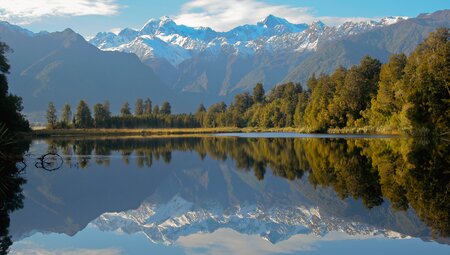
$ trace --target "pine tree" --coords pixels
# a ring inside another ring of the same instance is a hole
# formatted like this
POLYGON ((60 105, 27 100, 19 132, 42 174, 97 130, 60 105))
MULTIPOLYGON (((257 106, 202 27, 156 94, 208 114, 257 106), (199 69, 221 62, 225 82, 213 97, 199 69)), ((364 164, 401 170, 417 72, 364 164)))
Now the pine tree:
POLYGON ((152 112, 152 100, 151 102, 150 98, 148 98, 145 100, 144 107, 144 114, 146 115, 150 115, 152 112))
POLYGON ((92 115, 91 117, 91 112, 87 103, 83 100, 81 100, 78 105, 77 107, 77 111, 75 115, 75 122, 77 127, 80 128, 91 128, 93 124, 92 115))
POLYGON ((156 115, 160 114, 160 110, 158 105, 155 105, 153 109, 153 114, 156 115))
POLYGON ((165 101, 162 105, 160 111, 161 114, 170 115, 171 113, 171 106, 169 102, 165 101))
POLYGON ((110 117, 108 112, 104 105, 100 104, 96 104, 95 106, 94 104, 94 126, 97 128, 104 128, 108 127, 108 122, 109 124, 110 117))
POLYGON ((71 106, 69 104, 65 104, 63 107, 62 111, 61 120, 64 126, 69 126, 72 120, 72 115, 71 106))
POLYGON ((265 98, 265 91, 262 84, 261 83, 257 83, 253 90, 253 101, 256 103, 260 103, 264 102, 265 98))
POLYGON ((122 117, 127 117, 132 116, 131 111, 131 110, 130 106, 128 102, 125 102, 122 106, 120 110, 120 113, 122 117))
POLYGON ((48 107, 46 114, 47 123, 47 127, 51 129, 55 128, 57 123, 57 118, 56 109, 55 105, 51 102, 49 102, 48 107))
POLYGON ((144 103, 142 99, 137 99, 135 107, 135 116, 142 116, 144 113, 144 103))

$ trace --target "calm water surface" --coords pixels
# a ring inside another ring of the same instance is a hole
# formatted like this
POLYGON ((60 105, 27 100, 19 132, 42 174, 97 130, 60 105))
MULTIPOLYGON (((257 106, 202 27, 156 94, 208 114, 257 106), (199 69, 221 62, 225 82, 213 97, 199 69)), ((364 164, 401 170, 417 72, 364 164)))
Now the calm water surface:
POLYGON ((63 138, 32 141, 27 158, 27 167, 22 177, 26 180, 16 202, 23 202, 23 208, 14 210, 9 215, 9 234, 13 242, 9 254, 446 254, 450 254, 449 200, 450 180, 449 145, 391 137, 285 135, 287 134, 259 134, 198 137, 78 139, 63 138), (42 161, 36 158, 48 152, 56 152, 62 157, 48 156, 42 161))

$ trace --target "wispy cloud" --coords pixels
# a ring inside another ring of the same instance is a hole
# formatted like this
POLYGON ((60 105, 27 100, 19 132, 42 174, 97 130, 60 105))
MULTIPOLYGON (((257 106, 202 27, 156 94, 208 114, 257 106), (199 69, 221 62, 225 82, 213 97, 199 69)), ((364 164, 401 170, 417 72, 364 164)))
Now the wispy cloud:
POLYGON ((0 19, 19 24, 27 24, 48 16, 60 16, 65 17, 72 16, 99 15, 108 16, 117 14, 121 6, 114 0, 0 0, 0 19))
POLYGON ((346 21, 352 20, 357 21, 368 20, 368 18, 362 17, 324 17, 316 16, 313 9, 306 7, 295 7, 287 5, 272 5, 256 0, 193 0, 183 5, 179 14, 174 18, 176 22, 191 26, 208 26, 221 31, 225 31, 243 24, 254 24, 270 14, 284 18, 293 23, 311 23, 314 21, 321 20, 330 25, 340 24, 346 21))

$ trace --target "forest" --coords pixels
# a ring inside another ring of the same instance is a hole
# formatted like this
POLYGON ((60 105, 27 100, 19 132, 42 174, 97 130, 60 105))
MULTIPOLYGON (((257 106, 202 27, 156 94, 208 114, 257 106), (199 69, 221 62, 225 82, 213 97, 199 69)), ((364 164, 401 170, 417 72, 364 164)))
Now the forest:
POLYGON ((405 133, 417 136, 440 135, 448 135, 450 123, 450 48, 448 28, 441 28, 434 32, 408 56, 401 54, 393 54, 387 63, 383 64, 378 60, 367 56, 362 59, 358 65, 348 68, 341 67, 330 74, 312 75, 307 82, 306 89, 300 84, 289 82, 277 86, 266 94, 262 83, 256 84, 252 93, 246 92, 236 95, 234 101, 228 105, 224 102, 213 104, 207 108, 201 103, 195 114, 171 114, 170 102, 164 102, 161 107, 157 105, 153 106, 150 99, 137 99, 133 113, 128 101, 124 103, 118 116, 111 116, 108 102, 93 105, 93 115, 86 102, 81 100, 73 117, 70 105, 64 105, 59 122, 55 107, 50 101, 47 113, 48 128, 169 128, 221 127, 294 128, 304 132, 358 132, 381 133, 405 133))

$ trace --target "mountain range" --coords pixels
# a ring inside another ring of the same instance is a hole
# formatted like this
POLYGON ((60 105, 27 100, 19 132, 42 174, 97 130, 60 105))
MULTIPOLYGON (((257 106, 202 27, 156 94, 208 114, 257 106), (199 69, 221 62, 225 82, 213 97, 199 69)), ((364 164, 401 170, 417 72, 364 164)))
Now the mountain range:
POLYGON ((387 17, 377 21, 347 22, 338 26, 328 26, 319 21, 309 24, 293 24, 282 18, 271 15, 254 25, 242 25, 224 33, 205 27, 195 28, 177 24, 168 17, 148 20, 140 29, 125 28, 118 33, 101 32, 88 41, 70 29, 53 33, 43 32, 35 33, 5 22, 0 22, 0 40, 6 42, 14 51, 8 55, 12 68, 9 77, 12 91, 24 98, 25 112, 43 112, 50 100, 60 106, 67 101, 73 105, 83 98, 91 104, 109 99, 113 111, 117 111, 124 101, 134 102, 138 97, 150 97, 156 104, 166 100, 171 101, 176 112, 194 111, 201 102, 207 105, 222 100, 229 102, 236 93, 250 90, 257 82, 262 82, 267 90, 282 82, 291 81, 304 83, 312 73, 328 73, 341 65, 347 67, 356 64, 365 54, 386 61, 390 54, 403 52, 408 54, 432 31, 439 27, 450 27, 450 9, 428 14, 422 14, 415 18, 399 17, 387 17))

